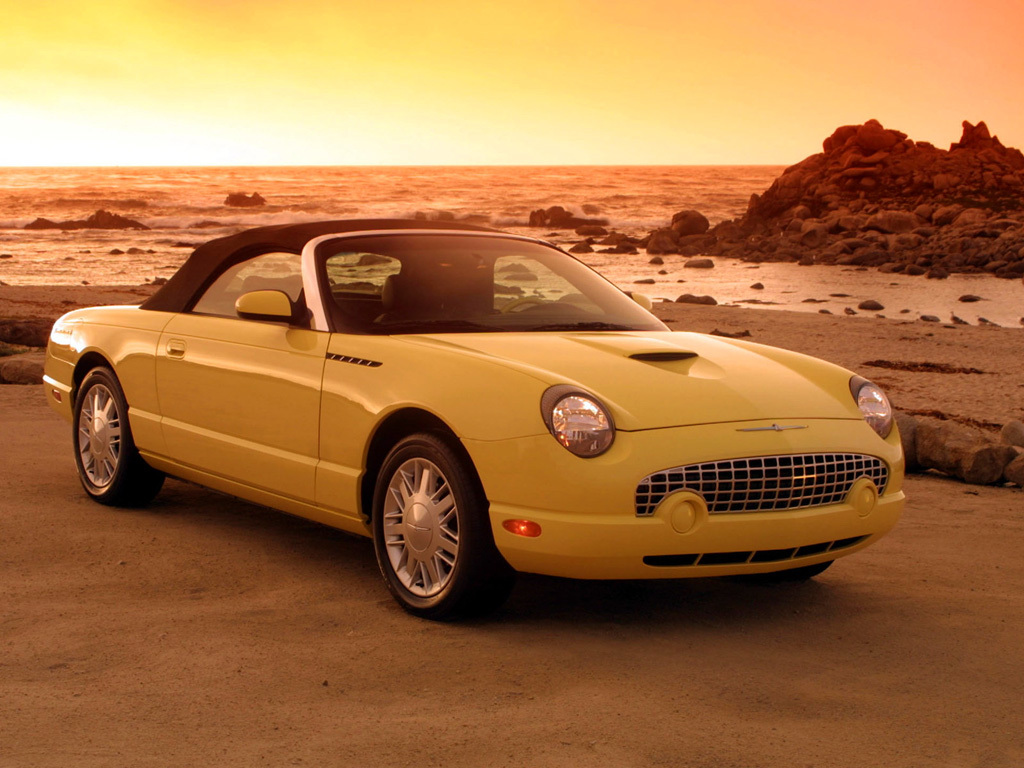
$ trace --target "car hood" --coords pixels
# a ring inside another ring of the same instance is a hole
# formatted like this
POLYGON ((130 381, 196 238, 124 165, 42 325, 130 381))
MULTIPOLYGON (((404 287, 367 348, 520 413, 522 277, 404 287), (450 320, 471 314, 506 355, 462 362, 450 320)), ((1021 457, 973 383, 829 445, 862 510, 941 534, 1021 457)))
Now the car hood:
POLYGON ((565 332, 553 333, 443 334, 405 337, 409 342, 433 345, 498 362, 534 376, 547 384, 573 384, 595 395, 611 409, 618 429, 637 430, 735 421, 813 419, 862 419, 849 391, 850 372, 822 360, 776 348, 731 339, 681 332, 565 332))

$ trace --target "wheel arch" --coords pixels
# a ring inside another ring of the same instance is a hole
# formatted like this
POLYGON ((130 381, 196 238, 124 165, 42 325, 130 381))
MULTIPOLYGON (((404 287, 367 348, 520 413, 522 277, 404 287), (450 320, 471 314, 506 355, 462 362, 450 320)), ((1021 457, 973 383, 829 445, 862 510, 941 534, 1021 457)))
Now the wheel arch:
POLYGON ((373 497, 379 473, 388 454, 399 441, 412 434, 421 433, 433 434, 446 442, 465 463, 475 483, 482 488, 476 469, 468 452, 455 432, 447 423, 435 414, 418 407, 405 407, 388 414, 377 426, 368 444, 360 488, 360 513, 367 522, 372 517, 373 497))
POLYGON ((71 397, 73 402, 77 395, 80 385, 90 371, 97 367, 104 367, 110 370, 115 377, 118 377, 112 363, 109 359, 99 352, 94 350, 91 350, 84 353, 75 365, 73 372, 71 397))

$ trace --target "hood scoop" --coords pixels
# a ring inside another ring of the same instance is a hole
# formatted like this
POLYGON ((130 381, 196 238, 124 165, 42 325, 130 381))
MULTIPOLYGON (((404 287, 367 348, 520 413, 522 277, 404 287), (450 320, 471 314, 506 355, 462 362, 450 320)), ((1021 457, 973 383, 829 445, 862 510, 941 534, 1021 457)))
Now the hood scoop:
POLYGON ((658 363, 671 362, 686 360, 698 357, 697 352, 681 351, 669 351, 641 352, 629 355, 630 359, 646 362, 654 362, 658 363))

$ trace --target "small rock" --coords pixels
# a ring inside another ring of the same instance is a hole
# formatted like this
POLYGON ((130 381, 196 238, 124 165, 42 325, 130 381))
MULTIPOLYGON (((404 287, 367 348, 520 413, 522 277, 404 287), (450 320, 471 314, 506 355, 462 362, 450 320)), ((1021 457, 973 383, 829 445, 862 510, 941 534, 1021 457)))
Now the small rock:
POLYGON ((653 256, 648 262, 649 264, 654 265, 664 265, 664 260, 659 256, 653 256))
POLYGON ((677 303, 682 303, 706 305, 717 305, 718 303, 716 299, 709 295, 704 295, 682 294, 676 300, 677 303))
POLYGON ((856 311, 849 307, 845 307, 844 310, 845 314, 850 315, 856 315, 857 313, 856 311))
POLYGON ((921 315, 920 320, 927 322, 941 322, 940 318, 936 316, 932 315, 921 315))
POLYGON ((587 241, 582 241, 578 243, 569 248, 569 253, 592 253, 595 251, 587 241))
POLYGON ((115 248, 110 251, 109 250, 109 255, 122 255, 125 253, 122 249, 115 248))
POLYGON ((760 282, 756 282, 750 286, 751 289, 756 290, 762 290, 764 289, 764 285, 760 282))
POLYGON ((1016 457, 1016 453, 1011 446, 998 444, 990 444, 977 447, 969 451, 961 463, 959 476, 967 482, 972 484, 987 485, 999 482, 1003 478, 1004 470, 1016 457))
POLYGON ((635 280, 632 282, 635 284, 654 284, 656 283, 655 279, 651 278, 645 278, 641 279, 635 280))
POLYGON ((9 259, 13 258, 13 254, 5 253, 1 254, 0 255, 0 259, 9 259))
POLYGON ((129 255, 140 255, 146 253, 143 249, 136 247, 129 247, 126 252, 129 255))
POLYGON ((575 234, 582 236, 605 236, 608 234, 608 230, 599 225, 582 225, 575 229, 575 234))
POLYGON ((983 299, 979 296, 970 294, 966 294, 959 297, 958 301, 965 303, 971 303, 980 301, 983 299))
POLYGON ((683 266, 686 268, 709 269, 714 267, 714 263, 712 259, 708 258, 694 258, 686 261, 683 266))
POLYGON ((875 311, 882 310, 885 308, 882 304, 875 300, 865 300, 858 305, 858 309, 870 311, 875 311))

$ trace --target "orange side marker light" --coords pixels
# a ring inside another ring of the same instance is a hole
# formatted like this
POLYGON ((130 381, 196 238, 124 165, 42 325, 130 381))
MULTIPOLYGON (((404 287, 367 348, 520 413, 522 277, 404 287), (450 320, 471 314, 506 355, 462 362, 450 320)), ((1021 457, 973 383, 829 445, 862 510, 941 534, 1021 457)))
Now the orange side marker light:
POLYGON ((505 529, 514 534, 527 537, 538 537, 542 534, 540 525, 532 521, 526 520, 514 520, 505 520, 502 524, 505 529))

